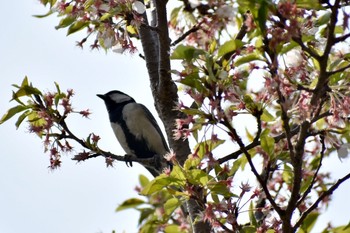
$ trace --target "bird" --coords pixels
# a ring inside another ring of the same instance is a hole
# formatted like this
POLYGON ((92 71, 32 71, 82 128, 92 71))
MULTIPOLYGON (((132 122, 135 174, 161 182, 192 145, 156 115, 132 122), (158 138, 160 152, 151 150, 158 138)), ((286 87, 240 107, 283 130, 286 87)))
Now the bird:
MULTIPOLYGON (((163 156, 169 152, 169 148, 158 124, 154 117, 147 107, 142 104, 138 103, 130 96, 118 90, 114 90, 104 94, 97 94, 97 96, 103 100, 106 106, 113 131, 119 143, 126 153, 128 155, 134 155, 138 158, 152 158, 155 156, 163 156)), ((145 166, 146 169, 155 177, 159 175, 162 167, 170 166, 169 162, 164 166, 160 165, 155 167, 145 166)))

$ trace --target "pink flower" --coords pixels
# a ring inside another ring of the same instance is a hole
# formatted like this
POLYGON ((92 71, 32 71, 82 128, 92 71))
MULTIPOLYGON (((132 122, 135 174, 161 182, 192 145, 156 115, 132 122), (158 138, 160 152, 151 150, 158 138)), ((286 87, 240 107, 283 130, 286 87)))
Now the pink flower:
POLYGON ((247 31, 251 31, 255 29, 256 27, 253 17, 253 15, 251 14, 246 14, 246 18, 245 22, 244 22, 247 28, 247 31))
POLYGON ((175 160, 176 158, 176 154, 171 148, 170 151, 166 154, 164 156, 165 159, 170 162, 175 160))
POLYGON ((83 110, 78 113, 81 114, 83 117, 88 118, 90 117, 88 116, 92 113, 88 110, 90 109, 85 109, 87 110, 83 110))

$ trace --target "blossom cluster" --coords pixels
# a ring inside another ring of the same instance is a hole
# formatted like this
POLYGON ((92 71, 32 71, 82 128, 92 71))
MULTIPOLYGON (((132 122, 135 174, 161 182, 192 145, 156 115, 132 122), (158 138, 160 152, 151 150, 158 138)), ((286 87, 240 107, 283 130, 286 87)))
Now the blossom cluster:
MULTIPOLYGON (((142 2, 133 0, 110 0, 106 1, 98 0, 94 1, 84 0, 74 0, 72 1, 57 1, 54 5, 50 5, 50 13, 57 13, 58 17, 63 17, 59 24, 55 27, 58 29, 68 27, 68 34, 74 33, 85 28, 87 29, 87 36, 77 43, 78 47, 83 47, 86 42, 94 35, 93 42, 90 46, 91 49, 99 49, 101 46, 105 49, 111 49, 116 52, 121 53, 125 51, 135 52, 136 48, 133 43, 131 37, 138 37, 138 27, 144 23, 143 14, 145 13, 146 7, 142 2)), ((48 2, 46 1, 41 1, 45 6, 48 2)))

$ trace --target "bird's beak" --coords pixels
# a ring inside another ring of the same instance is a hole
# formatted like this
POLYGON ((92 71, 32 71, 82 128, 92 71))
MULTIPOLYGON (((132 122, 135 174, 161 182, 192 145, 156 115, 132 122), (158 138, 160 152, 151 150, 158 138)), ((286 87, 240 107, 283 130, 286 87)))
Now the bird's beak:
POLYGON ((101 94, 97 94, 98 97, 104 100, 105 100, 105 95, 101 94))

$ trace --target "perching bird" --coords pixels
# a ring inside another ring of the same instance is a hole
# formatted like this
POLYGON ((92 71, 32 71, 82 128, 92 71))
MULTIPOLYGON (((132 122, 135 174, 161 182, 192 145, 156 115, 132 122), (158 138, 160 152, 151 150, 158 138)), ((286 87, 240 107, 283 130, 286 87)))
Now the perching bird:
MULTIPOLYGON (((97 94, 97 96, 104 100, 109 116, 112 128, 117 139, 127 155, 134 155, 139 158, 151 158, 155 156, 162 156, 169 152, 169 149, 162 133, 155 119, 149 110, 143 105, 135 102, 133 98, 122 92, 116 90, 103 94, 97 94)), ((153 176, 157 176, 160 174, 161 166, 156 168, 147 166, 146 169, 150 171, 153 176)))

